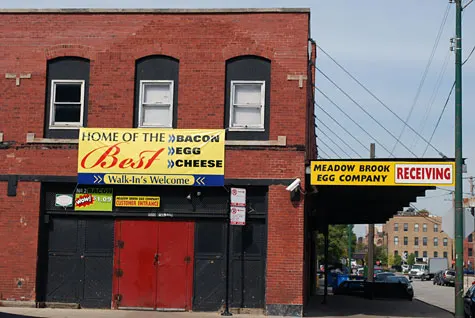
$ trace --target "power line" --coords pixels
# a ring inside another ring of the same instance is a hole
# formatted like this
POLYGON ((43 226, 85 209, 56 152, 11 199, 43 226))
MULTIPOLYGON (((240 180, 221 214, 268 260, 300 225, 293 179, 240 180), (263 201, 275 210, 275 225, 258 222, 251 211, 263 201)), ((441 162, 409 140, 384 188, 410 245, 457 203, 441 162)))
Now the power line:
MULTIPOLYGON (((369 148, 366 146, 358 139, 352 134, 340 123, 330 114, 321 106, 318 103, 314 102, 317 107, 319 108, 331 119, 339 126, 350 136, 364 148, 364 149, 369 151, 369 148)), ((314 114, 315 118, 317 117, 314 114)))
MULTIPOLYGON (((442 117, 444 113, 449 101, 453 91, 455 87, 455 81, 452 86, 450 91, 443 108, 440 114, 436 124, 431 135, 431 136, 427 142, 426 148, 425 149, 422 155, 423 158, 425 154, 426 153, 434 135, 440 123, 442 117)), ((439 153, 440 155, 440 152, 439 153)))
POLYGON ((323 135, 329 139, 332 143, 333 144, 345 155, 349 158, 351 158, 351 155, 350 155, 339 145, 331 138, 319 127, 315 126, 323 135))
MULTIPOLYGON (((428 121, 429 116, 433 107, 437 96, 441 86, 443 78, 445 74, 448 64, 450 57, 450 51, 447 51, 447 52, 442 68, 439 73, 434 89, 431 96, 429 100, 429 102, 424 118, 421 122, 420 126, 419 127, 419 132, 420 130, 422 134, 423 133, 425 128, 428 121)), ((414 138, 413 143, 411 147, 411 149, 417 145, 419 140, 419 139, 414 138)))
POLYGON ((475 50, 475 46, 474 46, 468 56, 462 64, 463 65, 468 61, 474 52, 475 50))
POLYGON ((341 155, 340 157, 332 148, 328 146, 329 145, 325 143, 322 139, 318 138, 319 143, 321 143, 327 147, 328 149, 329 150, 337 157, 340 159, 341 159, 341 155))
POLYGON ((374 98, 392 114, 400 121, 402 122, 413 132, 425 142, 429 144, 431 148, 433 148, 439 155, 444 156, 436 147, 431 144, 420 134, 410 125, 408 124, 388 106, 379 98, 373 93, 363 84, 339 63, 328 53, 318 45, 318 46, 323 53, 327 56, 342 70, 351 78, 357 83, 368 93, 374 98))
MULTIPOLYGON (((339 106, 317 87, 315 85, 315 89, 321 93, 326 99, 336 107, 349 119, 363 131, 371 138, 373 138, 373 136, 368 132, 358 123, 350 116, 339 106)), ((375 139, 375 142, 380 146, 386 151, 389 153, 389 151, 385 146, 375 139)))
POLYGON ((417 103, 431 65, 442 34, 443 32, 451 6, 449 2, 446 9, 446 10, 437 34, 436 39, 434 44, 427 64, 421 80, 410 110, 406 118, 405 123, 402 128, 397 140, 392 149, 391 153, 393 153, 397 146, 403 134, 415 107, 417 103))
MULTIPOLYGON (((392 133, 383 125, 372 115, 362 106, 350 96, 342 89, 332 80, 322 71, 317 67, 315 68, 329 81, 339 90, 356 105, 368 116, 382 128, 390 135, 395 139, 397 140, 396 136, 392 133)), ((401 143, 407 151, 408 150, 413 156, 417 157, 417 155, 413 152, 405 145, 401 143)), ((392 151, 391 154, 392 156, 392 151)))
POLYGON ((346 142, 337 134, 322 121, 317 118, 316 118, 318 122, 331 132, 335 136, 354 153, 361 158, 361 155, 352 147, 346 142))
MULTIPOLYGON (((317 153, 319 154, 321 152, 327 157, 325 158, 330 158, 330 156, 328 156, 328 154, 324 151, 318 147, 317 148, 317 153)), ((321 158, 321 156, 319 155, 317 156, 321 158)))

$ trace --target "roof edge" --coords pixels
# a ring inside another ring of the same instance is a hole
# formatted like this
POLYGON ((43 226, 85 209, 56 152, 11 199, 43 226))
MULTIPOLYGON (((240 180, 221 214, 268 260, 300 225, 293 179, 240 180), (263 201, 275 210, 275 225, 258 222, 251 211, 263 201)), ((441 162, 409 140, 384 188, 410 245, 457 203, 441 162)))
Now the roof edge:
POLYGON ((310 8, 236 8, 202 9, 184 9, 174 8, 154 9, 150 8, 122 9, 116 8, 112 9, 98 8, 61 8, 52 9, 54 8, 36 9, 29 8, 27 9, 0 9, 0 14, 37 14, 41 13, 70 14, 142 14, 224 14, 228 13, 232 14, 237 13, 310 13, 310 8))

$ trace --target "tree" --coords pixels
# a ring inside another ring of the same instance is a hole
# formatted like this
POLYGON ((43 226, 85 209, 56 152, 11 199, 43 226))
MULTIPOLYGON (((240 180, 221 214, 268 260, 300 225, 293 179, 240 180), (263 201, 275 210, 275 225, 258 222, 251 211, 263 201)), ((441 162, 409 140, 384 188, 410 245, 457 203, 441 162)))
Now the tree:
MULTIPOLYGON (((348 225, 329 225, 329 242, 328 263, 339 263, 341 258, 348 258, 348 225)), ((316 240, 317 250, 317 257, 320 263, 323 263, 324 259, 324 234, 317 234, 316 240)), ((356 235, 352 232, 352 251, 354 252, 356 248, 356 244, 357 240, 356 235)))
POLYGON ((411 266, 415 264, 415 257, 414 253, 412 253, 408 256, 407 261, 408 265, 412 265, 411 266))
POLYGON ((393 258, 394 262, 391 264, 398 266, 402 265, 402 258, 398 253, 396 256, 395 254, 393 258))
POLYGON ((388 267, 393 266, 391 265, 396 265, 395 262, 395 257, 393 255, 389 255, 388 258, 388 267))

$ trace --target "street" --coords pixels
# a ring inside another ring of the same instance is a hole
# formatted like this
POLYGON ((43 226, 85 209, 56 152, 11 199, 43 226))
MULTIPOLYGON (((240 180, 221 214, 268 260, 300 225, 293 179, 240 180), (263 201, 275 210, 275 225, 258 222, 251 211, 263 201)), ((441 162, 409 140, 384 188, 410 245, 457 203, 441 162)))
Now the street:
MULTIPOLYGON (((433 285, 433 281, 426 281, 414 280, 413 283, 415 294, 415 299, 417 299, 427 303, 444 309, 453 313, 455 312, 454 301, 454 287, 448 286, 441 286, 433 285)), ((465 291, 470 286, 473 279, 473 277, 465 277, 464 281, 465 291)))

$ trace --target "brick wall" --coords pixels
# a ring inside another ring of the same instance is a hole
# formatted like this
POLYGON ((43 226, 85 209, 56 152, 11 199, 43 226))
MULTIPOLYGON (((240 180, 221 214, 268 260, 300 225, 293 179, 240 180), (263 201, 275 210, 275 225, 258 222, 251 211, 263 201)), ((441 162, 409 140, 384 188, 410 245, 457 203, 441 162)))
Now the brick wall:
POLYGON ((18 184, 17 192, 17 196, 13 197, 7 197, 7 182, 0 182, 0 240, 1 244, 0 253, 0 300, 10 299, 15 300, 35 300, 36 271, 38 236, 38 227, 40 204, 40 183, 34 182, 22 182, 18 184))
MULTIPOLYGON (((32 79, 22 79, 20 86, 15 86, 15 80, 0 76, 0 109, 1 113, 0 130, 12 145, 0 151, 0 175, 19 174, 72 176, 76 174, 77 160, 77 145, 34 145, 25 143, 27 133, 31 132, 43 138, 45 114, 46 68, 48 59, 63 56, 77 56, 90 59, 88 127, 133 127, 135 61, 144 56, 159 54, 171 56, 179 60, 178 128, 224 128, 225 74, 226 60, 241 55, 257 55, 271 60, 271 88, 270 139, 275 140, 279 136, 286 136, 288 147, 280 148, 265 147, 252 149, 228 147, 226 151, 225 178, 289 179, 299 177, 304 180, 306 134, 308 115, 312 113, 306 110, 309 85, 299 89, 298 81, 287 81, 287 74, 307 75, 309 13, 195 14, 1 14, 0 42, 7 48, 0 53, 0 70, 5 73, 32 73, 32 79)), ((34 288, 40 188, 40 184, 19 181, 17 197, 6 197, 7 182, 0 182, 0 239, 7 247, 0 250, 0 298, 35 298, 34 288), (18 279, 26 279, 21 289, 16 286, 18 279)), ((266 299, 270 304, 303 304, 303 203, 293 205, 284 186, 272 186, 269 195, 269 230, 266 299)))

